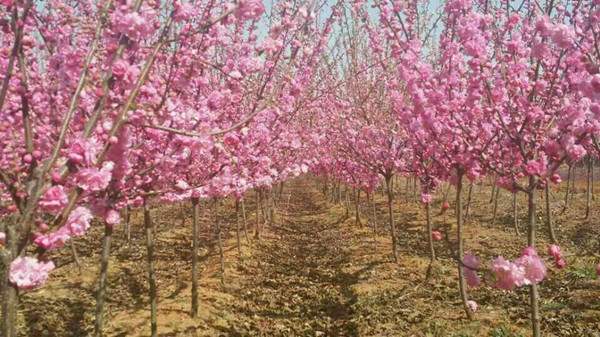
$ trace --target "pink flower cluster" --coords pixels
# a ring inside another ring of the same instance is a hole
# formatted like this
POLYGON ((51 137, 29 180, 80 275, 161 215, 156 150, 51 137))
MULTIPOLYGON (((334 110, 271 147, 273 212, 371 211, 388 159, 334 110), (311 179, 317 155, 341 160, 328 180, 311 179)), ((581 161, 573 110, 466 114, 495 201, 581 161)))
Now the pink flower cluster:
POLYGON ((263 4, 261 0, 241 0, 238 2, 238 6, 235 12, 236 17, 240 19, 247 20, 257 19, 264 13, 265 9, 263 4))
POLYGON ((555 266, 560 269, 564 268, 566 265, 566 261, 564 260, 560 246, 559 246, 555 244, 551 244, 548 248, 548 254, 552 256, 554 258, 555 266))
POLYGON ((480 262, 479 258, 470 253, 464 255, 463 262, 464 264, 463 269, 464 275, 468 285, 471 287, 478 287, 481 282, 480 278, 477 273, 477 270, 480 266, 480 262))
POLYGON ((500 256, 493 260, 492 265, 492 271, 495 276, 496 282, 494 286, 500 289, 509 290, 525 285, 537 284, 545 278, 546 272, 546 267, 534 248, 530 247, 526 247, 521 256, 513 262, 507 260, 500 256))
POLYGON ((63 247, 66 242, 73 236, 83 236, 90 227, 90 222, 93 217, 90 211, 84 207, 78 207, 72 211, 65 225, 60 228, 55 232, 38 236, 34 241, 35 244, 47 250, 57 249, 63 247))
POLYGON ((61 185, 57 185, 49 188, 44 194, 39 201, 39 205, 42 211, 54 214, 56 214, 62 210, 66 206, 68 202, 68 197, 63 186, 61 185))
POLYGON ((11 283, 15 285, 20 289, 32 289, 40 286, 44 284, 48 278, 49 272, 51 272, 55 267, 54 263, 50 261, 46 262, 40 261, 36 258, 32 257, 17 257, 10 265, 9 279, 11 283))
POLYGON ((441 232, 437 230, 433 230, 431 233, 432 239, 435 241, 440 241, 442 240, 442 236, 441 232))
POLYGON ((98 169, 94 167, 89 168, 85 168, 79 171, 77 175, 77 183, 79 187, 86 191, 95 192, 103 190, 107 187, 110 182, 112 175, 112 170, 115 165, 111 162, 105 162, 102 168, 98 169))

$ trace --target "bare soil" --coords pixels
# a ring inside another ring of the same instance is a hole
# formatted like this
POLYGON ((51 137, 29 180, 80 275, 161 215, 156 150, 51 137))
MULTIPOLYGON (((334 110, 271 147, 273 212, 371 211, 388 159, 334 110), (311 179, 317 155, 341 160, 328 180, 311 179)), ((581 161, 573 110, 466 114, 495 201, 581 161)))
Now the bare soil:
MULTIPOLYGON (((451 256, 455 240, 451 209, 444 215, 438 214, 441 200, 433 204, 434 225, 446 234, 447 239, 435 243, 439 257, 430 280, 424 280, 429 261, 423 211, 400 179, 394 207, 398 230, 400 261, 392 263, 384 196, 376 194, 376 219, 363 199, 360 225, 356 224, 352 204, 346 217, 346 205, 329 202, 312 178, 289 182, 277 207, 275 223, 265 227, 260 239, 242 237, 242 255, 238 254, 235 237, 235 209, 231 200, 224 201, 218 212, 225 226, 225 271, 222 284, 215 230, 208 205, 203 205, 200 294, 200 316, 196 319, 190 318, 191 232, 191 212, 188 205, 156 206, 151 213, 157 224, 156 261, 159 300, 158 325, 159 336, 479 336, 505 337, 529 335, 527 290, 505 292, 487 287, 469 290, 469 295, 481 306, 473 321, 466 320, 457 289, 457 267, 451 256), (374 233, 372 225, 376 220, 379 229, 374 233)), ((541 286, 541 308, 544 336, 569 337, 600 336, 600 282, 593 271, 600 258, 600 215, 594 205, 591 220, 583 220, 585 193, 583 182, 578 180, 577 191, 567 211, 562 214, 564 191, 553 190, 551 202, 559 240, 567 255, 568 266, 563 271, 552 268, 541 286)), ((93 332, 96 283, 103 228, 97 223, 90 235, 75 241, 82 263, 81 272, 74 263, 69 250, 65 249, 53 258, 59 265, 44 288, 22 294, 19 311, 20 335, 33 337, 68 336, 87 336, 93 332)), ((127 245, 121 228, 116 228, 110 264, 105 327, 105 336, 149 336, 149 306, 142 213, 134 212, 132 218, 132 241, 127 245)), ((527 241, 524 235, 516 235, 512 220, 512 197, 506 190, 500 193, 497 220, 491 224, 490 186, 474 186, 473 200, 465 231, 466 248, 486 260, 499 255, 514 259, 527 241)), ((540 240, 537 247, 545 255, 547 241, 543 202, 540 197, 538 212, 540 240)), ((252 196, 246 206, 251 230, 256 218, 256 205, 252 196)), ((519 196, 520 223, 524 224, 526 212, 524 198, 519 196)))

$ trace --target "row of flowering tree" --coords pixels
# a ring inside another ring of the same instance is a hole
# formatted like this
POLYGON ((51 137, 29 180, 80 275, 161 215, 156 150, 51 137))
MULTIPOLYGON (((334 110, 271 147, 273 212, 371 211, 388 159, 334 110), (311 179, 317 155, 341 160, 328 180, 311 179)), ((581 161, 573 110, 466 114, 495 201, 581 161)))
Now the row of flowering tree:
POLYGON ((154 200, 173 202, 190 200, 193 206, 192 316, 198 312, 198 200, 232 196, 239 199, 251 188, 268 188, 292 175, 306 172, 308 157, 296 155, 302 146, 302 127, 295 127, 299 112, 319 100, 312 96, 319 88, 316 73, 337 13, 335 5, 325 14, 318 12, 324 2, 301 4, 283 0, 267 8, 260 0, 246 0, 228 2, 142 1, 109 0, 92 3, 56 1, 11 0, 0 2, 1 47, 0 128, 0 211, 5 246, 3 264, 7 269, 2 281, 3 336, 16 336, 15 321, 19 293, 43 285, 55 267, 51 259, 51 251, 62 248, 71 238, 86 234, 93 217, 98 217, 105 225, 96 309, 96 335, 102 335, 104 299, 113 226, 121 222, 119 210, 130 207, 143 207, 146 238, 152 336, 156 336, 157 291, 154 270, 154 227, 150 210, 154 200))
MULTIPOLYGON (((514 193, 524 193, 528 201, 528 230, 525 250, 518 260, 511 262, 499 257, 491 266, 498 288, 509 290, 517 286, 529 286, 533 336, 541 336, 538 285, 545 277, 546 268, 536 250, 536 191, 561 182, 557 170, 565 163, 574 163, 583 159, 587 151, 598 148, 598 59, 599 7, 594 1, 550 2, 542 4, 534 2, 450 0, 442 3, 411 1, 404 3, 393 1, 356 1, 350 9, 356 21, 361 22, 363 35, 349 33, 347 71, 340 76, 347 76, 341 112, 327 118, 327 132, 331 139, 330 152, 341 158, 331 164, 349 160, 374 174, 380 174, 386 183, 395 174, 410 173, 419 179, 428 220, 431 195, 442 180, 448 181, 456 187, 456 257, 460 292, 467 316, 471 318, 476 307, 468 298, 467 285, 477 286, 484 269, 476 257, 464 254, 462 230, 464 224, 462 198, 463 180, 479 181, 486 176, 494 176, 497 185, 514 193), (439 5, 435 14, 427 10, 439 5), (395 151, 395 144, 400 144, 401 151, 395 151), (359 50, 368 44, 370 51, 359 50)), ((557 245, 548 250, 559 269, 566 263, 557 245)), ((396 259, 396 230, 391 217, 390 229, 396 259)), ((557 241, 550 218, 547 223, 550 239, 557 241)), ((432 260, 435 254, 428 225, 429 242, 432 260)))

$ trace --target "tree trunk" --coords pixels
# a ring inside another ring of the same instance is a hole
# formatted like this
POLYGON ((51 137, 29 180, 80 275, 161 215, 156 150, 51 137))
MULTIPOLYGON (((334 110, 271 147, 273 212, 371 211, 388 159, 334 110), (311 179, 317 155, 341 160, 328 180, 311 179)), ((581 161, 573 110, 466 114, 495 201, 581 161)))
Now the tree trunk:
POLYGON ((155 227, 150 215, 150 211, 147 204, 147 200, 144 198, 144 223, 146 235, 147 261, 150 305, 151 309, 150 321, 151 325, 151 337, 157 337, 157 300, 156 277, 154 267, 154 239, 155 227))
POLYGON ((495 192, 493 208, 493 213, 492 217, 491 226, 494 226, 496 221, 497 214, 498 202, 500 190, 500 188, 496 187, 495 192))
POLYGON ((467 203, 465 212, 464 221, 465 223, 468 222, 471 206, 472 199, 473 183, 474 182, 470 182, 469 188, 468 190, 467 203))
POLYGON ((356 225, 362 227, 362 224, 360 218, 360 195, 361 191, 358 187, 358 189, 356 189, 355 211, 356 211, 356 225))
POLYGON ((192 223, 192 256, 191 295, 191 316, 194 318, 198 317, 198 250, 199 218, 199 199, 194 197, 191 200, 193 209, 192 216, 193 216, 192 223))
POLYGON ((566 184, 566 188, 564 200, 564 206, 561 212, 562 215, 568 208, 569 196, 570 188, 571 184, 572 172, 572 165, 569 165, 567 179, 566 184))
POLYGON ((70 240, 69 244, 74 263, 75 263, 78 269, 79 274, 81 275, 82 271, 82 268, 78 253, 76 244, 75 239, 73 236, 70 240))
POLYGON ((113 229, 112 225, 105 224, 105 230, 102 245, 100 272, 96 297, 95 326, 95 336, 99 337, 103 336, 103 319, 105 298, 110 252, 113 229))
POLYGON ((261 220, 262 204, 262 193, 259 189, 256 194, 256 219, 255 230, 254 235, 255 239, 259 239, 260 235, 261 220))
MULTIPOLYGON (((535 187, 537 182, 535 177, 529 177, 528 200, 528 245, 535 249, 536 223, 536 212, 535 191, 535 187)), ((538 287, 535 284, 530 286, 530 307, 533 337, 540 337, 541 332, 540 329, 540 318, 538 301, 539 301, 538 287)))
POLYGON ((130 224, 131 210, 130 206, 128 206, 124 209, 125 217, 124 215, 125 220, 125 224, 124 229, 125 233, 125 237, 127 245, 129 246, 131 241, 131 233, 130 224))
POLYGON ((239 207, 239 201, 236 197, 235 204, 236 220, 236 241, 238 253, 238 258, 242 259, 241 258, 241 251, 240 232, 240 226, 239 207))
POLYGON ((592 174, 592 162, 591 157, 588 157, 587 164, 587 178, 586 199, 586 207, 585 220, 589 220, 591 216, 591 196, 592 174))
POLYGON ((385 177, 387 193, 388 208, 388 212, 390 231, 392 243, 392 250, 394 262, 398 262, 397 245, 396 233, 393 215, 392 204, 393 200, 393 196, 391 187, 391 176, 387 176, 389 177, 385 177))
POLYGON ((495 195, 497 186, 496 188, 497 177, 495 176, 494 176, 492 185, 492 189, 490 197, 489 203, 492 203, 494 200, 495 195))
POLYGON ((430 204, 426 202, 425 206, 426 216, 426 227, 427 231, 429 248, 430 252, 430 259, 432 264, 434 260, 436 260, 436 256, 434 244, 432 236, 432 231, 433 231, 431 219, 431 211, 430 204))
POLYGON ((549 180, 546 184, 545 189, 545 196, 546 216, 546 220, 550 238, 552 242, 552 243, 557 244, 558 242, 555 233, 552 218, 552 214, 550 205, 549 180))
POLYGON ((243 227, 245 239, 248 244, 249 241, 247 226, 247 220, 245 206, 245 202, 243 197, 241 200, 241 204, 243 223, 243 227))
POLYGON ((6 245, 3 258, 5 267, 3 283, 4 289, 2 300, 2 336, 11 337, 17 337, 16 326, 17 308, 19 299, 17 287, 11 284, 9 280, 9 271, 11 263, 17 256, 17 243, 18 237, 13 223, 10 223, 6 229, 6 245))
POLYGON ((513 199, 512 203, 513 211, 513 223, 515 231, 518 236, 520 236, 519 226, 518 223, 518 219, 517 200, 517 192, 513 192, 513 199))
POLYGON ((458 259, 460 260, 458 263, 458 268, 459 288, 461 299, 463 303, 464 309, 469 320, 473 318, 473 314, 467 304, 468 298, 465 283, 464 275, 464 271, 461 263, 459 262, 463 260, 464 254, 464 246, 462 233, 463 229, 463 220, 462 191, 462 186, 463 172, 459 170, 457 173, 456 198, 456 211, 457 233, 458 259))
POLYGON ((225 281, 225 271, 224 256, 224 252, 222 240, 222 233, 220 221, 218 213, 218 199, 214 199, 214 219, 217 233, 217 240, 219 251, 220 260, 221 284, 224 285, 225 281))

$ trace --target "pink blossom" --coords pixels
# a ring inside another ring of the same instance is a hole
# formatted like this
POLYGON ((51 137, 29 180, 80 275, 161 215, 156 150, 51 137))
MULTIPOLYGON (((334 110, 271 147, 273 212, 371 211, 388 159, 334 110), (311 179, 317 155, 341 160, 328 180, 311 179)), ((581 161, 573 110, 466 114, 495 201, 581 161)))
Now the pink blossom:
POLYGON ((559 259, 555 259, 555 266, 559 269, 563 269, 566 265, 566 260, 565 260, 562 258, 557 258, 559 259))
POLYGON ((568 26, 563 24, 560 24, 555 27, 552 34, 552 41, 559 47, 564 49, 568 48, 572 46, 574 37, 574 33, 572 29, 568 26))
POLYGON ((524 284, 525 280, 525 271, 523 267, 504 259, 501 255, 492 261, 492 267, 491 269, 494 274, 497 282, 493 285, 497 288, 507 290, 511 290, 524 284))
POLYGON ((562 179, 560 175, 558 174, 553 174, 550 179, 552 183, 556 184, 560 184, 562 181, 562 179))
POLYGON ((69 216, 69 217, 65 226, 69 228, 71 233, 75 236, 80 236, 84 235, 87 230, 88 230, 90 226, 90 222, 93 218, 92 214, 89 209, 80 206, 74 209, 69 216))
POLYGON ((465 254, 464 259, 463 257, 463 262, 465 266, 462 267, 467 283, 470 287, 477 287, 480 285, 481 281, 475 269, 479 268, 480 264, 479 258, 472 254, 465 254))
POLYGON ((119 212, 113 209, 109 209, 106 213, 105 218, 104 218, 107 225, 111 226, 111 227, 120 223, 120 216, 119 212))
POLYGON ((50 261, 46 262, 43 262, 33 257, 18 257, 11 262, 9 278, 10 282, 15 285, 20 289, 32 289, 43 285, 47 280, 49 272, 53 270, 55 267, 54 263, 50 261))
POLYGON ((472 300, 468 300, 467 303, 467 305, 470 311, 472 312, 476 312, 478 310, 478 306, 477 302, 476 302, 472 300))
POLYGON ((93 138, 90 139, 78 138, 72 141, 68 151, 68 158, 75 164, 88 166, 95 163, 96 157, 101 145, 93 138))
POLYGON ((52 250, 62 248, 67 241, 71 238, 72 234, 67 226, 63 226, 56 231, 45 235, 39 235, 35 237, 34 242, 37 246, 42 248, 46 250, 52 250))
POLYGON ((219 91, 214 91, 209 94, 209 95, 207 99, 207 105, 210 110, 217 110, 221 108, 224 104, 225 98, 223 94, 219 91))
POLYGON ((442 236, 441 232, 437 231, 438 230, 433 230, 431 233, 432 239, 435 241, 440 241, 442 240, 442 236))
POLYGON ((68 203, 68 196, 65 191, 64 187, 61 185, 57 185, 49 188, 44 194, 39 201, 39 205, 42 211, 50 213, 55 214, 61 211, 68 203))
POLYGON ((13 0, 0 0, 0 4, 1 4, 7 7, 11 7, 13 2, 13 0))
POLYGON ((110 182, 112 175, 111 173, 113 166, 112 162, 106 162, 102 169, 92 168, 86 168, 79 171, 77 175, 77 183, 79 187, 86 191, 95 192, 103 190, 107 187, 110 182))
POLYGON ((552 244, 548 246, 548 254, 555 258, 556 259, 558 259, 562 257, 562 252, 560 246, 559 246, 555 244, 552 244))
POLYGON ((235 12, 236 17, 247 20, 259 18, 263 14, 265 10, 264 6, 261 0, 241 0, 238 2, 238 6, 235 12))
POLYGON ((427 204, 431 203, 433 198, 432 199, 432 195, 428 193, 422 193, 421 195, 421 199, 422 203, 427 204))
POLYGON ((187 20, 193 15, 193 7, 191 3, 181 3, 180 1, 176 1, 175 3, 174 1, 174 8, 175 10, 173 15, 173 19, 175 22, 179 22, 187 20))
POLYGON ((515 264, 521 266, 524 271, 523 285, 537 284, 542 281, 545 277, 546 273, 546 268, 542 260, 537 254, 533 248, 528 247, 522 256, 516 260, 515 259, 515 264))

